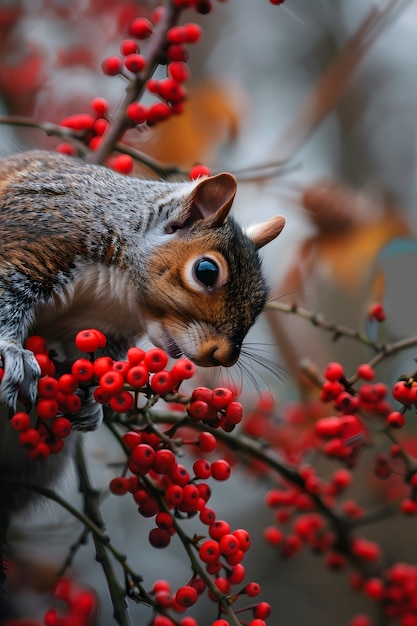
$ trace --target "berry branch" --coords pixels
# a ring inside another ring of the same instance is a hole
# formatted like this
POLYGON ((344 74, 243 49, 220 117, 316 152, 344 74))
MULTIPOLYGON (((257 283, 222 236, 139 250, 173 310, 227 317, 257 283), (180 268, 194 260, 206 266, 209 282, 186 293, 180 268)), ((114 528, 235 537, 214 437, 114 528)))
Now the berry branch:
POLYGON ((145 62, 145 69, 129 80, 123 101, 119 107, 117 114, 113 117, 112 121, 97 150, 88 154, 86 161, 92 163, 104 163, 105 160, 114 149, 115 144, 119 142, 128 126, 128 121, 126 117, 126 112, 129 105, 137 101, 142 94, 147 82, 163 58, 162 55, 166 44, 168 31, 176 24, 181 14, 181 12, 171 0, 166 0, 163 4, 161 14, 162 16, 153 33, 148 47, 145 62))

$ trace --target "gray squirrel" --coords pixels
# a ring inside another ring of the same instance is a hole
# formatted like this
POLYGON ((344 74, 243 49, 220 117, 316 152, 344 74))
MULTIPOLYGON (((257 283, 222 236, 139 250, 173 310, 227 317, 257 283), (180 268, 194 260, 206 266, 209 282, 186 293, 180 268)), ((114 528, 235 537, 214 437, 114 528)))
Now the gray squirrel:
MULTIPOLYGON (((265 305, 268 293, 257 250, 277 236, 284 226, 285 219, 279 215, 253 227, 245 234, 229 214, 237 187, 236 178, 226 173, 187 182, 150 181, 121 175, 102 166, 90 165, 73 158, 46 151, 27 151, 0 160, 0 354, 5 373, 0 384, 0 404, 13 414, 20 400, 29 408, 35 402, 40 369, 32 353, 24 348, 26 338, 32 334, 41 334, 67 362, 79 356, 74 343, 76 332, 95 326, 107 335, 110 357, 124 358, 127 348, 146 333, 152 342, 173 357, 186 356, 200 366, 231 366, 237 361, 244 338, 265 305)), ((57 460, 42 464, 31 462, 10 444, 9 425, 3 420, 0 430, 0 473, 26 475, 43 482, 56 471, 57 460)), ((75 428, 94 429, 99 421, 99 407, 86 397, 83 409, 72 418, 75 428)), ((16 504, 9 497, 11 509, 16 504)))

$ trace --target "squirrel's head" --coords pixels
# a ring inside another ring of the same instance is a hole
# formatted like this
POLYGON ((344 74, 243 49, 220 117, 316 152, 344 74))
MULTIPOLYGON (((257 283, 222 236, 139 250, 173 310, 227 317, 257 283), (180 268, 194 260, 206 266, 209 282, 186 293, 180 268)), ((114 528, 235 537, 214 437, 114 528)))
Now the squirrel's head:
POLYGON ((223 173, 199 180, 182 203, 181 212, 164 227, 169 239, 151 254, 148 260, 148 270, 152 280, 143 297, 142 306, 147 332, 152 342, 166 350, 173 357, 185 356, 202 366, 231 366, 237 361, 244 338, 263 308, 268 297, 268 288, 262 273, 258 249, 277 237, 286 222, 281 215, 252 227, 245 234, 229 214, 237 188, 236 180, 231 174, 223 173))

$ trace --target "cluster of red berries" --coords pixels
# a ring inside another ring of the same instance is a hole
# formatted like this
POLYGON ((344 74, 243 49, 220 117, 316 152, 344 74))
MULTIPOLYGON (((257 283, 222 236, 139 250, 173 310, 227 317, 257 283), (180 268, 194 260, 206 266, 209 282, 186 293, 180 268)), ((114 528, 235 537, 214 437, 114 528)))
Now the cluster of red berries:
MULTIPOLYGON (((153 125, 183 111, 183 105, 188 96, 183 84, 189 79, 189 70, 187 65, 188 55, 187 45, 198 42, 201 37, 201 27, 194 23, 188 23, 180 26, 173 26, 167 30, 164 58, 167 69, 167 77, 161 80, 148 78, 146 82, 146 88, 148 92, 158 97, 159 101, 149 106, 145 106, 138 102, 131 103, 126 110, 127 123, 133 127, 145 123, 153 125)), ((161 8, 158 8, 149 19, 144 17, 138 17, 131 24, 129 30, 130 39, 125 39, 120 46, 120 56, 112 56, 105 59, 102 64, 102 71, 108 75, 121 75, 129 79, 140 76, 147 64, 146 57, 140 53, 140 45, 136 42, 153 36, 154 27, 160 20, 162 16, 161 8)))
MULTIPOLYGON (((344 493, 351 483, 351 474, 349 470, 342 468, 335 470, 331 476, 329 482, 325 482, 320 479, 313 468, 309 466, 303 466, 298 473, 302 484, 298 487, 294 486, 275 487, 268 491, 265 500, 267 506, 275 510, 275 525, 268 526, 264 531, 264 538, 271 545, 279 548, 281 555, 286 558, 291 557, 299 553, 304 546, 309 546, 315 553, 326 553, 326 562, 329 567, 340 567, 344 562, 344 558, 333 551, 335 540, 334 533, 330 530, 324 517, 316 511, 316 506, 312 496, 319 496, 327 507, 334 507, 336 497, 344 493), (285 524, 289 526, 289 531, 285 534, 282 528, 285 524)), ((348 514, 351 507, 351 501, 346 501, 345 513, 348 514)))
MULTIPOLYGON (((136 347, 129 348, 126 361, 116 361, 108 356, 94 358, 94 353, 106 345, 106 337, 96 329, 87 329, 79 332, 75 338, 75 344, 80 351, 89 353, 90 358, 82 357, 74 361, 69 372, 56 377, 55 364, 51 358, 44 338, 35 335, 27 339, 26 348, 32 351, 40 367, 41 375, 38 384, 38 398, 36 404, 36 424, 28 412, 19 411, 11 419, 11 427, 19 432, 19 442, 28 452, 29 457, 34 460, 44 460, 52 453, 59 453, 64 446, 64 440, 72 431, 71 417, 80 410, 82 402, 76 391, 81 387, 95 386, 94 397, 99 404, 107 404, 116 412, 125 413, 134 408, 137 393, 142 392, 148 395, 159 395, 164 396, 177 389, 183 380, 191 377, 195 370, 194 364, 187 359, 178 359, 170 370, 165 369, 168 362, 168 356, 163 350, 156 348, 145 351, 136 347)), ((4 373, 0 368, 0 379, 4 373)))
MULTIPOLYGON (((401 626, 417 626, 417 566, 399 562, 393 565, 381 574, 366 578, 357 573, 352 575, 350 581, 352 588, 361 592, 373 601, 381 605, 383 614, 388 621, 397 620, 401 626)), ((372 620, 366 615, 357 615, 351 621, 349 626, 372 626, 372 620)))
MULTIPOLYGON (((207 586, 203 579, 195 574, 188 583, 174 591, 167 580, 157 580, 152 586, 150 595, 153 599, 155 606, 181 613, 197 602, 199 597, 206 591, 207 586)), ((246 612, 252 613, 253 619, 241 623, 250 626, 266 626, 266 620, 271 612, 271 605, 266 602, 258 602, 239 610, 239 614, 246 612)), ((245 595, 250 598, 256 597, 260 591, 260 586, 256 583, 247 583, 230 601, 236 601, 238 596, 245 595)), ((215 585, 220 592, 229 595, 232 583, 228 580, 221 578, 215 579, 215 585)), ((156 615, 151 626, 174 626, 174 622, 166 615, 156 615)), ((198 621, 189 615, 180 620, 181 626, 198 626, 198 621)), ((217 619, 212 622, 212 626, 229 626, 229 622, 225 619, 217 619)), ((216 600, 216 594, 210 589, 207 593, 212 600, 216 600)), ((236 581, 240 578, 236 576, 236 581)))
MULTIPOLYGON (((206 527, 209 538, 203 539, 197 536, 194 545, 208 575, 213 576, 213 584, 222 595, 232 596, 236 600, 238 596, 245 594, 252 597, 260 592, 260 586, 254 583, 248 583, 237 594, 232 591, 233 585, 242 585, 246 574, 242 561, 250 545, 250 534, 244 529, 232 530, 227 521, 216 519, 216 512, 208 506, 212 490, 206 481, 210 478, 219 481, 227 480, 231 474, 231 468, 227 461, 220 459, 210 462, 201 456, 194 461, 192 473, 183 465, 178 462, 175 455, 158 434, 145 430, 127 431, 121 438, 129 453, 128 468, 132 475, 116 477, 110 482, 110 491, 117 495, 131 494, 138 507, 138 511, 144 518, 154 518, 155 526, 149 532, 149 543, 156 548, 166 548, 177 531, 177 519, 198 516, 200 521, 206 527)), ((155 605, 179 612, 194 604, 205 591, 213 602, 219 602, 219 596, 199 577, 194 577, 191 582, 172 593, 170 588, 158 586, 153 588, 155 605)), ((209 453, 214 450, 216 443, 215 437, 210 433, 203 431, 193 443, 203 452, 209 453)), ((154 624, 173 624, 166 616, 161 616, 154 624)))
MULTIPOLYGON (((41 377, 38 382, 38 398, 36 404, 36 424, 28 412, 20 411, 14 414, 11 420, 11 427, 19 433, 19 443, 25 449, 32 460, 43 461, 51 455, 60 452, 64 446, 64 440, 72 431, 71 415, 76 413, 81 407, 80 397, 75 393, 79 387, 78 380, 71 374, 64 374, 55 379, 55 366, 49 355, 45 340, 39 336, 31 336, 26 343, 26 349, 32 350, 41 370, 41 377)), ((0 370, 0 378, 4 370, 0 370)))
POLYGON ((193 390, 191 396, 191 400, 187 408, 187 412, 192 422, 196 423, 201 422, 213 429, 222 428, 225 432, 230 432, 242 421, 243 413, 243 408, 241 404, 235 400, 235 395, 229 388, 221 387, 211 390, 205 387, 198 387, 193 390))
MULTIPOLYGON (((362 448, 370 443, 370 434, 363 418, 377 418, 389 428, 402 428, 405 424, 404 411, 396 410, 388 400, 388 389, 385 384, 378 382, 372 382, 375 376, 373 368, 367 364, 360 364, 357 370, 357 377, 365 382, 356 390, 347 383, 343 366, 339 363, 334 362, 328 364, 324 372, 325 381, 322 388, 321 400, 332 404, 340 414, 320 419, 316 422, 315 431, 316 435, 325 441, 323 450, 328 457, 340 459, 349 466, 353 466, 356 462, 358 454, 362 448)), ((409 398, 409 389, 413 389, 413 384, 400 382, 395 384, 392 391, 394 399, 402 398, 403 405, 409 398)))
MULTIPOLYGON (((53 595, 56 599, 65 603, 67 607, 67 611, 66 615, 59 615, 55 609, 48 610, 44 616, 43 621, 43 626, 90 626, 94 621, 97 605, 96 595, 90 590, 82 589, 68 578, 60 578, 55 584, 52 590, 53 595)), ((3 626, 40 626, 37 621, 30 619, 10 619, 2 622, 3 626)))

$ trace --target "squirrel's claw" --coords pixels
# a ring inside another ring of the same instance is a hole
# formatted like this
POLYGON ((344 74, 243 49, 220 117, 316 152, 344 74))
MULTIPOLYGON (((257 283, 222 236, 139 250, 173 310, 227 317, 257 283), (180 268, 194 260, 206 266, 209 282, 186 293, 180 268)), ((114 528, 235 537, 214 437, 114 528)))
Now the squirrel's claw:
POLYGON ((0 384, 0 402, 4 403, 12 411, 16 411, 18 397, 24 398, 25 404, 30 407, 35 403, 37 395, 37 387, 39 378, 41 374, 39 366, 32 352, 20 346, 9 340, 0 339, 0 354, 3 360, 4 374, 0 384))

